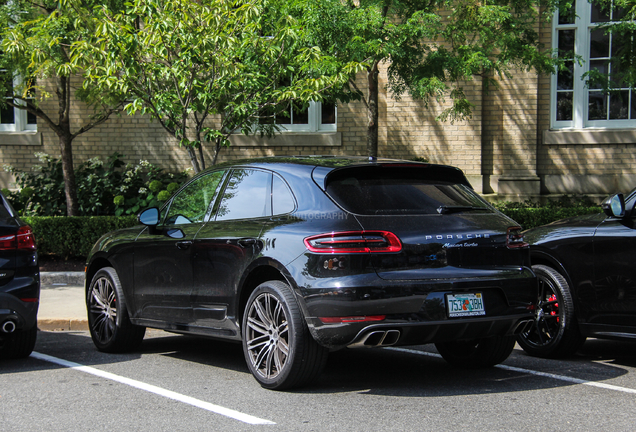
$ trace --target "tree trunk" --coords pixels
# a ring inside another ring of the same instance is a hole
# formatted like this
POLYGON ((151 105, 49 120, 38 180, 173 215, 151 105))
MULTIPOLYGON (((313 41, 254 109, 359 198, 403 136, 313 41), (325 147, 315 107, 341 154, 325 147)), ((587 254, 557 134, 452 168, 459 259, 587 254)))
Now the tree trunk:
POLYGON ((59 140, 65 188, 65 193, 67 208, 67 216, 78 216, 79 214, 75 174, 73 165, 72 144, 72 138, 70 133, 64 133, 59 136, 59 140))
POLYGON ((213 158, 212 163, 212 165, 216 165, 218 157, 221 147, 221 142, 220 138, 217 138, 215 141, 215 149, 213 158))
POLYGON ((368 108, 367 112, 368 116, 367 135, 367 153, 369 157, 377 158, 378 154, 378 100, 379 96, 378 81, 379 70, 376 62, 368 71, 368 108))
POLYGON ((192 146, 188 146, 187 149, 188 153, 190 157, 191 163, 193 167, 195 173, 199 173, 201 170, 198 162, 197 155, 195 150, 192 146))

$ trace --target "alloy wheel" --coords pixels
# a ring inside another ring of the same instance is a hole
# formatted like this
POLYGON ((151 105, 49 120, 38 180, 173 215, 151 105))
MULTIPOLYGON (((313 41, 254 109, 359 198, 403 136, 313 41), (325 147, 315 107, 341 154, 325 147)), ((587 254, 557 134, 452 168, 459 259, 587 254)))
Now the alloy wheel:
POLYGON ((89 301, 89 313, 91 314, 92 328, 94 333, 100 342, 106 343, 112 339, 116 329, 117 311, 116 294, 115 289, 111 281, 105 277, 101 277, 93 284, 89 301))
POLYGON ((274 379, 281 373, 286 364, 289 357, 289 325, 284 306, 274 295, 267 292, 256 297, 249 307, 247 323, 247 349, 250 362, 259 375, 267 379, 274 379))
POLYGON ((559 304, 559 300, 557 296, 557 289, 554 284, 550 279, 543 277, 538 277, 539 292, 539 296, 536 308, 534 323, 530 329, 524 333, 524 337, 527 342, 538 347, 549 345, 562 329, 563 311, 559 304))

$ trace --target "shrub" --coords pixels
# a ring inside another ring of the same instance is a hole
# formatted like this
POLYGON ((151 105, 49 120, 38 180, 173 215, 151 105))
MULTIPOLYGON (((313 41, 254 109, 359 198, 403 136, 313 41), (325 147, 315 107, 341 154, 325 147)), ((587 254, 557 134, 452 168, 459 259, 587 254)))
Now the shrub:
MULTIPOLYGON (((161 168, 142 160, 136 165, 126 164, 121 160, 122 154, 114 153, 105 163, 98 158, 93 158, 81 164, 75 171, 77 188, 79 214, 88 216, 134 214, 145 207, 158 205, 172 194, 187 177, 185 172, 177 174, 163 172, 161 168), (161 194, 162 199, 158 199, 158 194, 167 190, 169 195, 161 194)), ((8 199, 20 214, 27 216, 62 216, 66 214, 66 202, 61 161, 43 153, 35 153, 42 165, 36 165, 31 172, 21 172, 8 165, 4 169, 15 175, 19 191, 5 193, 8 199)))
POLYGON ((598 213, 602 211, 600 207, 567 207, 563 208, 545 207, 535 208, 522 207, 518 208, 504 208, 500 210, 505 214, 521 225, 524 230, 547 224, 558 220, 570 217, 598 213))
POLYGON ((114 230, 133 226, 137 224, 137 220, 135 216, 117 217, 111 216, 67 217, 34 216, 21 218, 33 228, 38 249, 38 253, 56 255, 67 259, 71 257, 87 257, 95 242, 103 235, 114 230))
POLYGON ((602 211, 601 207, 587 196, 563 196, 557 199, 550 200, 543 204, 529 200, 522 202, 500 202, 492 204, 498 209, 521 225, 524 230, 547 224, 562 219, 577 216, 598 213, 602 211))

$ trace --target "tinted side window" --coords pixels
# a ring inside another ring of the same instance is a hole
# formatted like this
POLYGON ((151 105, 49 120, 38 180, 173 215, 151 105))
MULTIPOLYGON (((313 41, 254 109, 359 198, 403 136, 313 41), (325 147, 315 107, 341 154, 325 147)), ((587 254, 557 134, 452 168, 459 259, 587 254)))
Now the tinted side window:
POLYGON ((269 186, 271 183, 271 173, 256 170, 242 169, 238 169, 233 171, 226 188, 220 205, 217 212, 216 220, 240 219, 260 217, 268 215, 269 186))
POLYGON ((210 206, 214 201, 219 183, 223 176, 224 171, 216 171, 199 178, 189 184, 174 197, 170 206, 165 222, 167 224, 182 224, 204 222, 206 214, 210 206))
POLYGON ((295 207, 295 202, 292 194, 287 185, 282 179, 275 175, 273 176, 272 191, 272 215, 279 215, 289 213, 293 211, 295 207))

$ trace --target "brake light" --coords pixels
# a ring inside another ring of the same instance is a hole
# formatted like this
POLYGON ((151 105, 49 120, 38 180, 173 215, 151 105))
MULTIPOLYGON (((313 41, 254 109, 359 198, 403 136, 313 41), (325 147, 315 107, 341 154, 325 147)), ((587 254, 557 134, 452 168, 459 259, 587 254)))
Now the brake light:
POLYGON ((28 249, 35 250, 36 248, 35 240, 33 232, 30 226, 21 226, 16 234, 8 236, 0 237, 0 250, 28 249))
POLYGON ((372 252, 376 253, 393 252, 398 252, 402 250, 402 244, 398 237, 393 233, 384 231, 348 231, 346 232, 335 232, 317 235, 305 238, 304 243, 309 251, 319 253, 367 253, 372 252))
POLYGON ((378 315, 376 316, 359 316, 337 317, 319 317, 320 320, 325 324, 350 323, 357 322, 384 321, 387 315, 378 315))
POLYGON ((506 238, 507 247, 511 249, 517 248, 528 247, 528 243, 524 241, 524 236, 521 231, 521 227, 509 227, 507 231, 507 240, 506 238))

